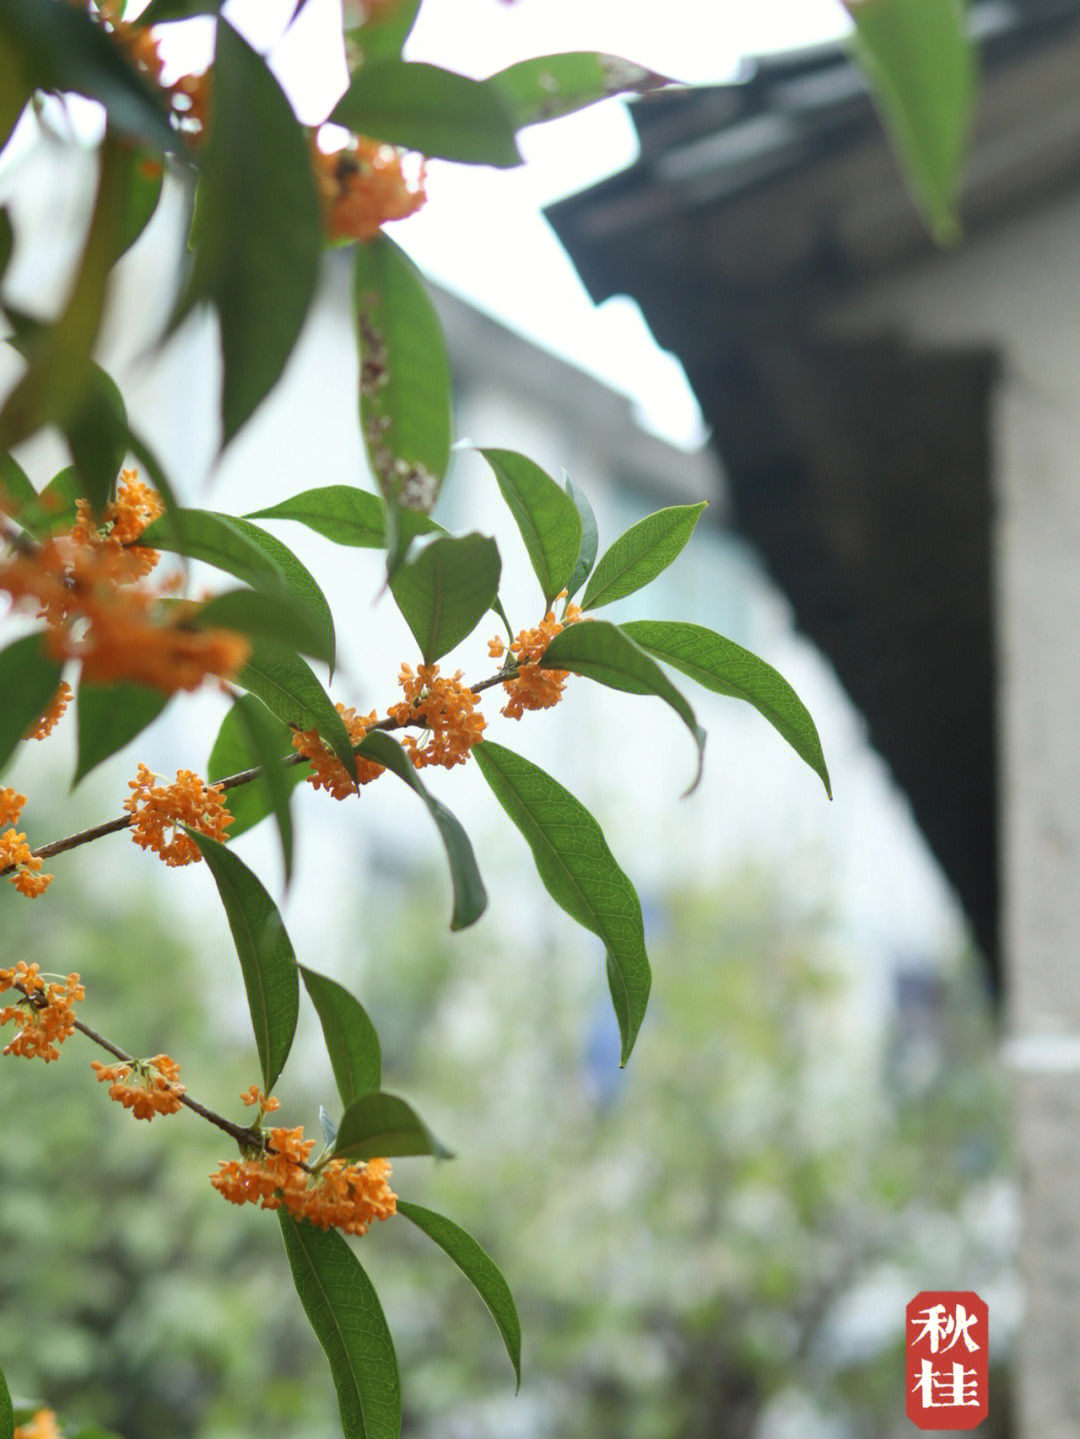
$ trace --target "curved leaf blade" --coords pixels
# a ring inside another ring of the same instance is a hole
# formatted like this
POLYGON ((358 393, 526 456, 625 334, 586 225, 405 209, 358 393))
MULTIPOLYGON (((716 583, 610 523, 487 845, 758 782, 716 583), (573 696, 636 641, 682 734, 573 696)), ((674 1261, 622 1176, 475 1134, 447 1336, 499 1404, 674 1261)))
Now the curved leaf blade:
POLYGON ((334 1230, 321 1231, 305 1220, 296 1220, 281 1208, 278 1216, 295 1288, 312 1328, 327 1357, 336 1391, 344 1439, 400 1439, 402 1416, 400 1381, 392 1339, 373 1285, 345 1239, 334 1230))
POLYGON ((77 785, 94 767, 123 748, 158 717, 173 697, 165 692, 135 683, 98 685, 79 681, 77 704, 78 759, 73 785, 77 785))
MULTIPOLYGON (((290 798, 295 782, 282 762, 282 757, 290 751, 282 747, 279 722, 253 695, 243 694, 238 697, 230 712, 244 733, 256 764, 262 768, 261 780, 277 823, 281 846, 286 886, 291 880, 293 857, 293 833, 290 809, 290 798)), ((292 766, 303 772, 306 766, 292 766)))
POLYGON ((582 544, 583 523, 573 499, 535 463, 519 453, 498 449, 479 449, 494 473, 501 492, 517 524, 548 607, 567 584, 574 570, 582 544))
POLYGON ((712 691, 749 702, 774 727, 823 782, 828 798, 832 798, 831 784, 815 722, 796 692, 780 673, 756 655, 704 626, 681 622, 644 620, 627 622, 622 628, 638 645, 712 691))
POLYGON ((349 87, 329 117, 333 123, 433 157, 464 163, 511 167, 523 163, 515 138, 515 125, 499 92, 484 83, 430 64, 389 59, 377 64, 363 66, 353 74, 349 87))
POLYGON ((598 526, 590 503, 585 495, 574 485, 568 474, 564 474, 565 487, 578 512, 582 527, 581 545, 575 567, 567 584, 568 600, 572 600, 591 572, 598 552, 598 526))
POLYGON ((465 536, 438 538, 396 569, 390 581, 391 592, 429 666, 467 637, 496 601, 502 563, 495 540, 474 533, 465 536))
POLYGON ((296 1027, 299 1005, 298 969, 295 954, 276 906, 254 873, 221 843, 184 825, 185 832, 198 847, 216 883, 231 930, 242 972, 261 1067, 264 1093, 270 1093, 288 1057, 296 1027))
POLYGON ((340 714, 311 669, 297 654, 256 645, 236 677, 238 684, 258 697, 279 719, 303 729, 316 728, 351 774, 356 771, 352 743, 340 714))
POLYGON ((550 642, 539 662, 541 668, 568 670, 623 692, 654 695, 662 699, 677 713, 694 737, 698 753, 697 774, 686 794, 691 793, 700 780, 706 735, 697 722, 691 706, 647 653, 621 628, 606 621, 591 621, 568 626, 550 642))
MULTIPOLYGON (((304 491, 274 506, 248 514, 247 519, 284 519, 298 522, 340 545, 362 548, 383 548, 386 544, 386 513, 384 501, 370 492, 352 486, 334 485, 304 491)), ((444 528, 429 517, 417 515, 418 532, 446 534, 444 528)))
POLYGON ((269 604, 266 595, 251 589, 236 589, 217 593, 200 606, 184 621, 194 629, 223 628, 237 631, 269 645, 290 649, 326 660, 326 636, 324 626, 308 608, 299 606, 292 595, 277 595, 269 604))
POLYGON ((669 507, 651 514, 628 529, 610 546, 598 563, 586 589, 581 605, 584 611, 624 597, 647 584, 671 564, 687 543, 707 502, 703 501, 694 505, 669 507))
POLYGON ((32 725, 45 711, 59 686, 62 675, 62 664, 48 656, 43 646, 43 633, 35 632, 21 638, 0 651, 0 695, 4 696, 0 709, 0 766, 4 765, 32 725))
POLYGON ((549 775, 523 757, 491 741, 485 741, 472 752, 492 792, 529 844, 540 878, 551 896, 570 916, 601 939, 607 949, 609 986, 622 1040, 621 1065, 627 1063, 646 1009, 651 982, 640 902, 629 879, 615 861, 596 819, 578 800, 549 775))
POLYGON ((487 1253, 471 1235, 444 1216, 433 1211, 398 1199, 397 1210, 430 1237, 453 1261, 469 1281, 489 1311, 499 1330, 514 1370, 518 1390, 520 1386, 521 1329, 513 1297, 503 1274, 487 1253))
POLYGON ((646 93, 672 83, 669 78, 613 55, 597 52, 566 52, 534 57, 512 65, 490 76, 486 83, 499 94, 517 129, 570 114, 606 98, 627 92, 646 93))
POLYGON ((373 65, 386 60, 398 59, 418 13, 420 0, 395 0, 395 3, 383 4, 373 9, 364 23, 346 28, 345 39, 353 47, 359 65, 373 65))
POLYGON ((384 732, 375 730, 367 734, 356 749, 358 753, 381 764, 391 770, 417 793, 426 805, 438 830, 447 854, 454 898, 450 930, 457 931, 477 921, 486 909, 487 896, 468 836, 456 817, 432 795, 421 782, 414 766, 400 745, 384 732))
MULTIPOLYGON (((267 747, 271 746, 277 763, 272 767, 263 756, 264 750, 256 750, 249 715, 245 716, 237 709, 238 700, 227 712, 219 729, 207 766, 208 779, 213 782, 261 765, 265 773, 250 782, 229 790, 228 807, 235 820, 228 830, 231 841, 272 813, 279 812, 280 793, 270 776, 271 767, 278 770, 287 796, 311 773, 307 763, 287 764, 282 759, 291 753, 292 729, 261 704, 259 720, 267 734, 267 747)), ((244 700, 257 703, 252 696, 242 696, 244 700)))
POLYGON ((333 1156, 354 1162, 381 1157, 430 1155, 440 1160, 454 1157, 435 1137, 409 1104, 399 1097, 379 1090, 359 1095, 346 1108, 340 1120, 333 1156))
POLYGON ((343 1107, 347 1109, 359 1095, 379 1089, 381 1082, 381 1048, 377 1032, 365 1009, 345 988, 332 979, 300 966, 300 973, 319 1019, 343 1107))

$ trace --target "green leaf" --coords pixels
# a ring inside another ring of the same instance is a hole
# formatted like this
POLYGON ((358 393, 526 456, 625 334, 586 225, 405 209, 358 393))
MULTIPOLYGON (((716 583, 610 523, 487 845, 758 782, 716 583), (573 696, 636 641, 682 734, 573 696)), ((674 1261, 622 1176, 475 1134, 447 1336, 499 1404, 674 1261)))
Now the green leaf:
MULTIPOLYGON (((241 695, 235 702, 230 711, 239 729, 243 731, 254 764, 263 769, 259 783, 275 817, 280 838, 286 885, 291 880, 293 856, 293 834, 289 803, 291 793, 297 782, 281 759, 291 751, 290 740, 283 742, 280 723, 253 695, 241 695)), ((229 791, 229 807, 231 813, 234 799, 242 787, 229 791)), ((306 766, 293 766, 303 776, 306 766)), ((234 837, 234 827, 230 827, 230 839, 234 837)))
POLYGON ((262 1073, 264 1093, 269 1093, 278 1079, 291 1047, 298 1015, 299 993, 297 965, 293 949, 276 906, 256 876, 223 844, 184 825, 185 832, 199 848, 217 885, 233 936, 243 976, 262 1073))
POLYGON ((382 236, 357 246, 354 262, 354 301, 360 358, 360 407, 361 425, 370 467, 389 510, 390 532, 398 508, 425 514, 432 508, 449 464, 452 428, 452 404, 450 370, 441 324, 417 267, 392 240, 382 236))
MULTIPOLYGON (((261 749, 257 752, 251 730, 234 704, 226 714, 218 733, 208 763, 208 778, 213 782, 265 763, 267 774, 229 791, 228 807, 235 820, 229 829, 230 842, 273 812, 280 813, 280 790, 269 776, 271 766, 263 760, 261 749)), ((308 764, 285 764, 283 758, 293 753, 291 743, 293 730, 262 705, 260 720, 268 732, 267 748, 272 734, 272 748, 285 792, 289 795, 311 772, 308 764)))
MULTIPOLYGON (((26 473, 10 454, 0 455, 0 505, 9 513, 19 518, 24 511, 36 509, 38 498, 37 492, 26 473)), ((26 523, 21 517, 19 523, 26 523)))
POLYGON ((357 1097, 347 1106, 340 1120, 333 1156, 354 1162, 381 1157, 389 1158, 404 1156, 431 1155, 441 1160, 454 1157, 434 1136, 408 1103, 399 1097, 379 1090, 367 1092, 357 1097))
POLYGON ((396 0, 396 3, 380 4, 363 23, 345 30, 345 39, 353 47, 359 64, 372 65, 388 60, 398 59, 419 12, 420 0, 396 0))
POLYGON ((14 47, 23 87, 81 94, 106 106, 110 127, 154 146, 157 150, 182 151, 183 142, 171 126, 159 91, 125 59, 123 52, 90 17, 85 9, 39 0, 4 0, 2 24, 5 36, 14 47))
POLYGON ((645 1013, 651 982, 640 903, 632 884, 614 860, 597 821, 581 803, 550 776, 522 756, 486 740, 472 752, 492 792, 529 844, 541 880, 551 896, 570 916, 601 939, 607 951, 609 985, 622 1039, 621 1065, 626 1064, 645 1013))
POLYGON ((113 379, 92 362, 87 368, 84 394, 77 408, 62 424, 72 457, 80 496, 89 500, 95 512, 100 512, 106 502, 115 492, 117 478, 127 449, 127 422, 125 406, 120 390, 113 379))
POLYGON ((134 22, 145 27, 171 21, 181 20, 201 15, 218 14, 225 4, 225 0, 151 0, 134 22))
POLYGON ((164 167, 148 163, 144 156, 131 171, 127 192, 124 198, 119 230, 119 255, 126 253, 142 235, 156 211, 164 186, 164 167))
POLYGON ((77 785, 94 767, 123 748, 158 717, 172 698, 170 694, 135 683, 93 684, 81 681, 78 687, 77 709, 78 759, 73 785, 77 785))
POLYGON ((429 793, 418 777, 415 767, 400 745, 383 731, 372 731, 366 735, 357 748, 358 753, 389 768, 416 792, 427 806, 445 847, 449 864, 454 900, 451 930, 456 931, 469 926, 481 917, 487 905, 487 896, 467 834, 451 812, 429 793))
POLYGON ((703 501, 698 504, 665 508, 650 515, 629 528, 614 542, 599 561, 586 589, 581 609, 592 609, 623 597, 646 585, 671 564, 687 543, 707 502, 703 501))
POLYGON ((312 1328, 327 1357, 336 1391, 344 1439, 400 1439, 402 1414, 400 1383, 392 1340, 375 1289, 346 1240, 334 1230, 323 1231, 302 1220, 295 1220, 283 1209, 277 1211, 294 1284, 312 1328))
POLYGON ((342 1104, 347 1109, 358 1096, 378 1089, 381 1082, 381 1047, 375 1027, 361 1004, 343 987, 335 981, 301 966, 300 973, 319 1018, 342 1104))
POLYGON ((23 738, 27 730, 45 711, 56 692, 62 676, 62 664, 46 655, 41 631, 20 638, 0 652, 0 695, 4 696, 0 709, 0 766, 4 765, 23 738))
POLYGON ((568 600, 572 600, 574 596, 588 577, 595 562, 598 549, 598 527, 592 507, 586 496, 574 486, 568 474, 564 474, 565 487, 578 512, 582 527, 582 537, 578 557, 572 574, 567 584, 568 600))
POLYGON ((474 533, 458 538, 448 537, 435 540, 397 568, 389 584, 394 598, 421 650, 425 664, 432 665, 470 634, 496 600, 502 565, 495 540, 474 533))
POLYGON ((0 1369, 0 1439, 13 1439, 14 1433, 14 1413, 10 1393, 2 1369, 0 1369))
MULTIPOLYGON (((248 519, 285 519, 301 523, 337 544, 361 548, 383 548, 386 543, 385 503, 380 497, 359 488, 342 485, 333 485, 305 491, 269 508, 248 514, 248 519)), ((429 517, 416 515, 419 533, 446 533, 443 527, 429 517)))
POLYGON ((500 1269, 474 1238, 443 1215, 398 1199, 397 1210, 430 1237, 454 1262, 473 1286, 491 1314, 502 1337, 515 1372, 518 1389, 521 1380, 520 1363, 521 1337, 520 1323, 510 1289, 500 1269))
POLYGON ((300 606, 293 595, 277 595, 270 605, 265 595, 250 589, 229 590, 213 596, 191 614, 185 623, 198 630, 218 627, 238 631, 270 645, 285 647, 325 660, 326 638, 324 626, 307 607, 300 606))
POLYGON ((765 717, 820 778, 832 799, 830 781, 817 729, 809 712, 789 683, 774 668, 752 653, 704 626, 681 622, 643 620, 626 623, 621 629, 643 648, 712 691, 749 702, 765 717))
MULTIPOLYGON (((23 74, 22 58, 18 48, 7 34, 0 30, 0 154, 7 145, 32 95, 33 87, 23 74)), ((6 207, 3 211, 7 253, 0 275, 5 270, 13 242, 10 220, 6 207)))
POLYGON ((626 92, 645 93, 672 83, 669 78, 616 56, 595 52, 568 52, 530 58, 497 72, 486 82, 500 97, 516 129, 561 117, 609 97, 626 92))
POLYGON ((311 669, 298 655, 257 645, 236 677, 237 683, 254 694, 280 719, 301 729, 316 728, 351 774, 355 772, 355 763, 351 740, 340 714, 311 669))
POLYGON ((847 4, 855 26, 851 47, 869 82, 899 158, 910 192, 938 244, 953 244, 961 235, 956 206, 961 162, 971 128, 977 65, 974 47, 966 32, 966 0, 868 0, 847 4))
POLYGON ((429 64, 390 59, 360 68, 353 74, 349 87, 329 117, 331 121, 350 130, 433 157, 465 163, 510 167, 523 163, 514 135, 515 123, 499 93, 484 83, 429 64))
POLYGON ((654 695, 662 699, 679 715, 694 737, 698 751, 697 775, 686 793, 691 793, 700 780, 706 734, 697 723, 692 708, 659 667, 631 637, 619 627, 608 622, 591 620, 567 627, 551 641, 539 662, 541 668, 568 670, 623 692, 654 695))
POLYGON ((322 226, 307 138, 281 88, 262 57, 223 20, 218 22, 212 121, 202 149, 198 241, 189 283, 170 328, 174 328, 200 300, 211 300, 219 315, 224 373, 221 407, 224 449, 277 382, 295 346, 314 295, 322 246, 322 226))
POLYGON ((481 453, 492 468, 501 491, 521 532, 532 566, 543 590, 545 602, 550 606, 573 574, 582 543, 583 523, 574 500, 534 462, 515 452, 498 449, 480 449, 481 453))

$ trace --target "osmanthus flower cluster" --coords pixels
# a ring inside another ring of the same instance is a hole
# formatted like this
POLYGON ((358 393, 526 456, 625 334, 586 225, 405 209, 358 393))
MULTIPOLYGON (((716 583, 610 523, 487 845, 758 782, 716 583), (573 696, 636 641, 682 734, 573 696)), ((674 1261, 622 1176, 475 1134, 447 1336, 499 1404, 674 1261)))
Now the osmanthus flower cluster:
POLYGON ((16 1426, 14 1430, 13 1439, 63 1439, 57 1425, 55 1411, 43 1408, 36 1411, 30 1421, 16 1426))
MULTIPOLYGON (((511 718, 520 719, 525 710, 538 710, 553 707, 562 698, 569 671, 539 668, 539 663, 551 642, 565 627, 578 621, 583 615, 577 604, 567 603, 561 621, 556 620, 554 612, 550 608, 538 626, 520 631, 508 648, 514 668, 514 678, 504 681, 503 687, 510 699, 500 713, 511 718)), ((492 658, 500 658, 507 652, 501 637, 495 636, 489 643, 489 653, 492 658)), ((566 601, 568 591, 564 590, 555 598, 566 601)))
POLYGON ((177 1113, 182 1106, 182 1098, 187 1088, 179 1082, 179 1066, 167 1054, 159 1054, 151 1058, 107 1065, 97 1061, 90 1061, 99 1081, 110 1083, 109 1097, 131 1110, 134 1118, 152 1120, 157 1114, 177 1113))
POLYGON ((78 973, 69 974, 64 982, 46 982, 37 963, 28 964, 20 959, 13 968, 0 970, 0 991, 14 988, 20 992, 19 1001, 0 1010, 0 1026, 14 1021, 17 1033, 4 1049, 3 1054, 28 1058, 41 1057, 46 1063, 59 1058, 59 1047, 73 1033, 76 1026, 73 1004, 86 996, 78 973))
POLYGON ((179 770, 175 782, 155 785, 156 777, 145 764, 139 763, 136 779, 128 782, 132 793, 122 806, 131 815, 130 826, 133 841, 140 847, 156 852, 169 867, 182 867, 202 859, 199 849, 180 827, 186 825, 217 840, 226 840, 228 826, 234 822, 224 803, 224 789, 218 784, 207 786, 193 770, 179 770))
POLYGON ((49 887, 54 875, 41 873, 43 860, 32 853, 25 834, 13 828, 27 802, 25 797, 9 787, 0 787, 0 824, 13 826, 0 834, 0 870, 8 870, 7 879, 20 893, 29 898, 39 897, 49 887))

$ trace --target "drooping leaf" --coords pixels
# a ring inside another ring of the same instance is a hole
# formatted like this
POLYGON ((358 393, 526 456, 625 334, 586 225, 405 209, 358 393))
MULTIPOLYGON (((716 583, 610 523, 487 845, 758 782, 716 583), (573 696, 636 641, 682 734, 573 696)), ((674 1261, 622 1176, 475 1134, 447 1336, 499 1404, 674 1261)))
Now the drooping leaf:
POLYGON ((317 658, 326 660, 326 638, 324 626, 308 608, 300 606, 292 594, 277 595, 269 604, 265 595, 250 589, 228 590, 213 596, 191 614, 189 622, 192 628, 205 629, 218 627, 238 631, 269 645, 290 648, 317 658))
POLYGON ((571 601, 591 572, 596 559, 598 548, 598 527, 591 505, 587 498, 572 482, 568 474, 564 474, 565 487, 577 510, 581 520, 582 536, 578 557, 573 571, 567 584, 568 598, 571 601))
POLYGON ((4 0, 2 25, 4 33, 17 58, 20 83, 33 89, 81 94, 106 106, 110 127, 149 144, 158 150, 181 151, 184 143, 171 126, 160 94, 126 58, 121 50, 83 8, 35 0, 4 0))
POLYGON ((361 1004, 342 986, 332 979, 300 966, 300 972, 319 1019, 343 1107, 347 1109, 361 1094, 378 1090, 381 1082, 381 1047, 375 1027, 361 1004))
POLYGON ((336 1391, 344 1439, 400 1439, 402 1408, 399 1374, 392 1340, 373 1285, 346 1240, 334 1230, 322 1230, 279 1209, 278 1215, 294 1285, 312 1328, 327 1357, 336 1391))
POLYGON ((703 501, 697 504, 665 508, 646 517, 626 530, 601 557, 589 581, 581 605, 584 610, 598 607, 623 597, 646 585, 671 564, 687 543, 707 502, 703 501))
POLYGON ((199 848, 215 880, 233 936, 245 986, 263 1080, 263 1092, 270 1093, 288 1057, 296 1027, 299 1004, 298 970, 294 952, 277 908, 257 877, 223 844, 184 825, 185 832, 199 848))
POLYGON ((622 1040, 621 1064, 626 1065, 645 1012, 651 983, 640 903, 632 884, 614 860, 597 821, 581 803, 549 775, 523 757, 491 741, 485 741, 472 751, 490 789, 530 846, 540 878, 551 896, 570 916, 601 939, 607 951, 609 985, 622 1040))
POLYGON ((608 622, 591 620, 567 627, 551 641, 539 662, 541 668, 568 670, 623 692, 654 695, 662 699, 677 713, 694 737, 698 752, 697 774, 687 793, 692 792, 700 779, 706 735, 697 722, 691 706, 647 653, 623 629, 608 622))
POLYGON ((73 785, 77 784, 97 765, 123 748, 158 717, 172 698, 170 694, 137 683, 93 684, 81 681, 78 687, 77 709, 78 759, 73 785))
POLYGON ((419 523, 403 535, 398 535, 398 523, 430 512, 449 465, 452 425, 450 369, 441 325, 418 269, 397 245, 384 235, 356 247, 354 266, 354 308, 360 357, 360 418, 369 465, 387 506, 387 541, 393 563, 399 562, 413 533, 419 532, 419 523))
MULTIPOLYGON (((297 781, 281 760, 292 748, 287 740, 284 745, 280 723, 253 695, 245 694, 238 697, 230 711, 238 728, 243 731, 254 764, 263 769, 259 782, 275 817, 281 844, 286 885, 291 880, 293 857, 293 834, 290 810, 290 795, 297 781)), ((234 798, 244 786, 229 791, 229 807, 231 813, 234 798)), ((230 827, 230 839, 234 837, 234 827, 230 827)), ((292 766, 302 772, 306 767, 292 766)))
POLYGON ((397 1210, 430 1237, 455 1263, 472 1285, 490 1312, 502 1337, 515 1372, 518 1389, 521 1380, 520 1365, 521 1336, 520 1323, 510 1289, 500 1269, 474 1238, 443 1215, 422 1207, 398 1199, 397 1210))
POLYGON ((427 156, 465 163, 510 167, 523 163, 514 135, 515 124, 499 92, 484 83, 430 64, 388 59, 376 64, 362 66, 354 72, 348 89, 328 118, 356 133, 375 136, 388 143, 418 151, 427 156))
MULTIPOLYGON (((305 491, 274 506, 248 514, 247 519, 286 519, 301 523, 337 544, 361 548, 383 548, 386 543, 385 503, 380 497, 355 487, 335 485, 305 491)), ((419 533, 446 533, 443 527, 426 515, 416 515, 419 533)))
POLYGON ((392 593, 421 650, 425 664, 431 665, 468 636, 495 602, 502 565, 495 540, 474 533, 461 537, 448 537, 435 540, 397 568, 389 582, 392 593))
POLYGON ((200 300, 210 300, 219 316, 224 373, 221 406, 224 448, 278 381, 296 343, 314 295, 322 243, 322 225, 307 139, 282 89, 265 62, 224 20, 218 21, 212 121, 202 146, 197 245, 190 281, 172 322, 174 328, 200 300))
MULTIPOLYGON (((230 790, 227 805, 235 821, 229 828, 230 841, 279 809, 281 792, 267 776, 270 767, 256 750, 249 726, 244 723, 234 706, 225 714, 208 761, 207 775, 213 782, 258 766, 265 766, 266 773, 248 783, 230 790)), ((284 791, 288 794, 311 773, 308 764, 285 764, 282 759, 290 754, 293 730, 262 705, 261 721, 273 739, 272 746, 284 791)))
POLYGON ((913 198, 934 238, 941 244, 955 243, 961 233, 956 211, 960 167, 971 126, 977 66, 974 46, 966 31, 967 0, 848 0, 848 8, 855 25, 851 48, 866 75, 894 145, 913 198))
POLYGON ((669 78, 616 56, 594 52, 568 52, 529 58, 491 75, 486 83, 499 94, 517 129, 536 123, 551 120, 584 108, 608 97, 627 92, 646 93, 672 83, 669 78))
POLYGON ((487 905, 487 895, 477 867, 471 844, 459 821, 422 784, 414 766, 400 745, 383 731, 371 731, 359 744, 357 752, 391 770, 417 793, 426 805, 437 827, 447 853, 454 897, 451 930, 455 931, 467 927, 481 917, 487 905))
POLYGON ((346 1108, 339 1123, 333 1157, 355 1162, 379 1157, 390 1158, 401 1156, 431 1155, 441 1160, 454 1157, 434 1136, 408 1103, 400 1097, 381 1091, 368 1091, 356 1097, 346 1108))
POLYGON ((351 774, 356 768, 350 737, 341 716, 311 669, 299 656, 288 652, 256 645, 236 678, 237 683, 254 694, 280 719, 304 729, 316 728, 351 774))
POLYGON ((480 449, 481 453, 492 468, 501 491, 522 535, 531 563, 549 606, 569 581, 581 550, 583 523, 573 499, 533 461, 518 453, 499 449, 480 449))
POLYGON ((345 38, 352 48, 357 63, 365 66, 400 58, 402 49, 417 16, 421 0, 392 0, 392 3, 383 3, 374 8, 363 23, 345 29, 345 38))
POLYGON ((757 709, 821 779, 830 798, 833 794, 816 724, 792 687, 774 668, 749 651, 704 626, 681 622, 644 620, 628 622, 621 627, 638 645, 714 692, 745 700, 757 709))
POLYGON ((0 766, 4 765, 16 748, 28 729, 45 711, 59 686, 62 674, 62 664, 46 655, 43 646, 43 634, 36 632, 19 639, 0 651, 0 721, 0 766))

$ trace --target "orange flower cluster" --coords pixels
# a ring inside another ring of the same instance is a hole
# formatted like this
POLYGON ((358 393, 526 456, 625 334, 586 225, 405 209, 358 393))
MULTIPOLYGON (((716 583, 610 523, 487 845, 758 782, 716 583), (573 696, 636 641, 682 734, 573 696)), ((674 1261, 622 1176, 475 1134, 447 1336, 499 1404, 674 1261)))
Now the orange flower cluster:
POLYGON ((40 1056, 46 1062, 58 1059, 60 1046, 76 1028, 72 1005, 86 996, 77 973, 69 974, 64 984, 50 982, 47 987, 36 963, 29 965, 20 960, 13 968, 0 970, 0 989, 17 988, 23 995, 15 1006, 8 1006, 0 1012, 0 1026, 14 1020, 17 1032, 13 1040, 4 1048, 3 1053, 29 1058, 40 1056))
MULTIPOLYGON (((313 772, 306 779, 315 789, 324 788, 340 801, 355 793, 357 784, 365 784, 378 777, 385 767, 360 756, 355 756, 355 783, 351 778, 343 763, 324 742, 316 729, 294 732, 292 746, 311 762, 313 772)), ((373 710, 366 716, 358 716, 353 708, 346 708, 339 702, 335 707, 342 718, 353 744, 358 744, 377 721, 377 712, 373 710)))
POLYGON ((258 1158, 220 1162, 218 1173, 211 1176, 211 1184, 232 1204, 259 1203, 264 1210, 284 1207, 296 1217, 303 1217, 324 1230, 334 1226, 348 1234, 363 1235, 374 1220, 385 1220, 396 1212, 396 1197, 387 1182, 391 1169, 387 1159, 375 1159, 350 1165, 341 1160, 331 1160, 312 1174, 306 1164, 316 1141, 303 1139, 303 1128, 290 1129, 278 1128, 270 1130, 268 1151, 258 1158))
POLYGON ((164 512, 164 504, 157 492, 138 478, 138 471, 125 469, 121 473, 115 499, 107 503, 101 521, 96 520, 89 502, 81 499, 77 501, 77 518, 69 533, 72 540, 80 544, 104 547, 115 552, 126 550, 125 578, 131 580, 145 576, 156 566, 160 557, 159 552, 135 543, 146 527, 164 512))
POLYGON ((414 180, 405 175, 401 151, 395 147, 364 136, 354 136, 347 148, 328 155, 313 144, 312 152, 315 177, 327 233, 331 240, 368 240, 378 236, 382 224, 414 214, 426 201, 423 162, 414 180))
POLYGON ((44 712, 27 731, 24 738, 38 740, 48 737, 65 712, 72 697, 71 687, 66 681, 62 681, 49 705, 44 712))
POLYGON ((179 1083, 179 1067, 168 1055, 160 1054, 149 1059, 109 1065, 96 1061, 90 1061, 99 1081, 110 1082, 109 1097, 132 1110, 134 1118, 152 1120, 156 1114, 176 1113, 182 1106, 181 1097, 186 1091, 186 1087, 179 1083))
MULTIPOLYGON (((553 611, 549 611, 537 627, 519 632, 509 647, 518 667, 514 679, 504 681, 503 687, 510 699, 501 714, 519 720, 525 710, 539 710, 554 706, 562 697, 569 671, 539 669, 537 665, 551 641, 567 626, 581 619, 580 606, 569 604, 561 622, 556 620, 553 611)), ((493 659, 505 654, 505 644, 497 635, 489 643, 489 652, 493 659)), ((565 589, 557 598, 567 598, 565 589)))
POLYGON ((17 1426, 14 1431, 13 1439, 61 1439, 60 1432, 56 1424, 55 1412, 47 1409, 41 1409, 36 1411, 29 1423, 17 1426))
POLYGON ((130 24, 121 18, 123 0, 98 0, 98 15, 108 33, 112 34, 132 64, 162 90, 171 112, 180 129, 197 138, 206 128, 209 105, 209 74, 184 75, 170 86, 165 86, 160 78, 165 64, 159 52, 159 43, 154 37, 151 29, 130 24))
MULTIPOLYGON (((25 897, 36 898, 47 889, 53 878, 52 874, 41 874, 42 860, 33 854, 27 842, 25 833, 18 832, 12 827, 0 835, 0 872, 14 866, 14 871, 6 877, 25 897)), ((26 803, 26 797, 7 787, 0 787, 0 822, 14 826, 26 803)))
POLYGON ((174 783, 158 786, 152 784, 156 776, 144 764, 139 763, 136 780, 127 782, 133 793, 122 805, 132 816, 130 827, 134 843, 160 855, 171 868, 201 861, 202 856, 197 847, 178 827, 181 823, 220 841, 227 840, 226 829, 234 821, 223 803, 224 789, 218 784, 206 786, 197 774, 188 770, 179 770, 174 783))
POLYGON ((280 1109, 280 1103, 275 1097, 264 1095, 253 1083, 247 1091, 241 1093, 242 1102, 249 1107, 258 1104, 260 1108, 260 1115, 280 1109))
POLYGON ((405 701, 389 708, 388 713, 400 725, 422 723, 431 736, 422 747, 412 735, 404 736, 403 743, 415 766, 440 765, 449 768, 465 762, 472 747, 481 740, 487 722, 477 708, 478 696, 461 683, 463 672, 459 670, 453 677, 440 677, 438 665, 420 665, 415 676, 409 664, 402 664, 399 682, 405 693, 405 701))

